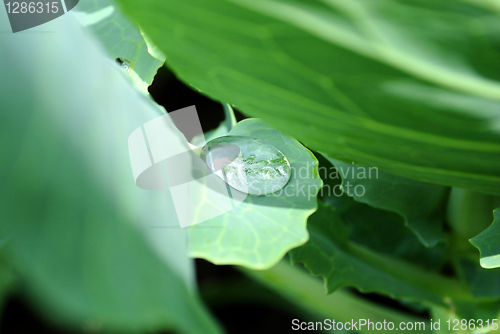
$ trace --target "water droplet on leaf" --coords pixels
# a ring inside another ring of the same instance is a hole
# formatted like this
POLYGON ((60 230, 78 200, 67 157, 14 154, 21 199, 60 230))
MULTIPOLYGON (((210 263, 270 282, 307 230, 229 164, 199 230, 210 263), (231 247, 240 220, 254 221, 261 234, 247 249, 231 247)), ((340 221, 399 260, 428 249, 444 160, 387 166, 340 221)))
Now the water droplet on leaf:
POLYGON ((280 150, 269 144, 254 138, 241 136, 223 136, 215 139, 206 144, 203 148, 203 152, 202 157, 210 168, 229 185, 238 190, 251 195, 266 195, 277 191, 283 188, 289 180, 291 175, 291 167, 286 157, 280 150))

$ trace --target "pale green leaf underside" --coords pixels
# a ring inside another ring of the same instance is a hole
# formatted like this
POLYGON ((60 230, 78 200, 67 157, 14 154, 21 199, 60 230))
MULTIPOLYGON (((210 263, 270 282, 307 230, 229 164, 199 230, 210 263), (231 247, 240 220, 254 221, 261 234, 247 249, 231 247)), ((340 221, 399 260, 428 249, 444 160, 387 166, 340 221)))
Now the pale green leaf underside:
POLYGON ((500 77, 497 62, 500 56, 497 34, 500 28, 500 18, 497 11, 479 2, 418 0, 410 2, 395 0, 356 0, 348 1, 330 0, 298 1, 227 0, 214 2, 207 0, 168 1, 152 0, 141 1, 119 0, 127 14, 136 20, 168 57, 168 63, 178 76, 214 98, 231 103, 248 115, 260 118, 282 132, 293 136, 309 147, 345 162, 354 161, 412 179, 500 194, 500 77))
MULTIPOLYGON (((282 190, 267 196, 248 196, 243 203, 223 215, 193 226, 188 231, 190 256, 203 258, 217 264, 234 264, 241 265, 254 269, 262 269, 269 268, 280 260, 287 251, 306 242, 308 238, 306 224, 307 218, 317 209, 316 194, 322 183, 317 173, 317 161, 312 153, 295 140, 265 125, 257 119, 248 119, 236 124, 228 135, 248 136, 258 139, 272 145, 285 154, 292 168, 292 175, 288 183, 282 190)), ((211 204, 207 202, 202 205, 211 204)))
MULTIPOLYGON (((128 150, 128 136, 142 124, 161 115, 151 101, 133 87, 124 73, 111 62, 96 41, 85 32, 72 15, 65 15, 21 36, 14 34, 0 34, 0 108, 2 115, 0 138, 0 177, 2 181, 0 197, 0 239, 5 241, 6 259, 19 276, 25 296, 41 313, 55 322, 81 329, 88 323, 99 325, 103 332, 140 333, 171 329, 185 333, 219 333, 218 329, 193 292, 192 260, 188 259, 185 231, 180 229, 155 230, 147 227, 156 224, 179 226, 172 202, 166 192, 145 191, 135 186, 128 150)), ((9 27, 5 12, 0 11, 0 30, 7 31, 9 27)), ((170 122, 168 131, 180 141, 182 136, 170 122)))
POLYGON ((132 75, 136 74, 140 79, 148 85, 151 84, 158 68, 162 66, 165 60, 165 56, 159 52, 154 45, 148 45, 147 40, 142 34, 138 26, 125 16, 121 12, 113 0, 86 0, 79 3, 72 12, 82 24, 97 36, 113 59, 120 58, 130 62, 130 72, 132 75))
POLYGON ((481 256, 480 263, 482 267, 487 268, 495 268, 500 267, 500 208, 493 211, 494 218, 493 222, 490 227, 489 227, 478 235, 469 240, 475 247, 479 249, 481 256))

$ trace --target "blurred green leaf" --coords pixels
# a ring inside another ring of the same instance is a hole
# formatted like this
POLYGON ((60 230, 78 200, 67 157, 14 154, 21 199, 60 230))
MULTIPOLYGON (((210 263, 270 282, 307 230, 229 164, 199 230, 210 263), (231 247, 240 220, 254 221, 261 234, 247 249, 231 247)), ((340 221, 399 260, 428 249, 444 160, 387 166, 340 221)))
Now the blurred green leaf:
POLYGON ((444 221, 444 215, 443 204, 449 192, 448 188, 439 185, 416 181, 378 170, 376 167, 352 165, 328 158, 335 166, 342 180, 342 187, 345 192, 359 202, 368 204, 373 207, 395 212, 402 216, 406 225, 417 235, 420 241, 427 247, 434 246, 439 242, 444 241, 443 225, 444 221))
POLYGON ((285 134, 292 135, 308 147, 342 161, 353 161, 401 176, 422 181, 474 189, 500 195, 500 70, 497 64, 500 57, 500 20, 498 6, 486 1, 380 0, 315 0, 309 1, 287 0, 227 0, 214 2, 209 0, 165 1, 159 0, 119 0, 127 14, 137 21, 166 55, 168 64, 179 77, 213 98, 233 104, 248 115, 260 118, 285 134))
MULTIPOLYGON (((190 255, 206 259, 216 264, 234 264, 241 265, 254 269, 266 269, 277 263, 287 251, 306 242, 308 238, 306 223, 307 219, 317 208, 316 198, 317 192, 321 186, 321 181, 317 173, 317 161, 312 153, 295 140, 265 125, 257 119, 249 119, 238 122, 228 134, 231 135, 252 137, 270 144, 280 150, 287 158, 292 168, 292 174, 290 180, 284 188, 272 194, 263 196, 256 196, 248 195, 244 202, 222 215, 196 225, 191 226, 188 231, 190 255)), ((207 204, 216 205, 209 198, 207 204)))
POLYGON ((83 26, 88 28, 91 32, 95 34, 102 43, 109 54, 114 59, 118 58, 125 63, 121 66, 128 67, 129 71, 138 75, 141 81, 145 82, 147 86, 151 84, 158 68, 162 66, 165 60, 165 56, 150 42, 148 43, 148 39, 143 35, 138 26, 121 13, 120 9, 113 0, 88 0, 84 1, 80 1, 72 12, 83 26))
MULTIPOLYGON (((84 329, 124 333, 174 329, 184 333, 220 333, 218 327, 204 309, 194 291, 192 261, 187 258, 186 234, 180 229, 155 230, 147 227, 156 223, 175 227, 179 226, 173 205, 166 192, 155 192, 139 189, 134 182, 128 152, 128 138, 133 129, 165 113, 130 84, 125 75, 107 56, 88 33, 83 31, 72 15, 65 15, 25 34, 0 34, 0 107, 2 120, 0 124, 0 179, 0 235, 8 240, 5 246, 6 258, 19 275, 26 297, 48 318, 58 323, 84 329)), ((171 122, 167 130, 177 139, 168 144, 188 146, 171 122)), ((0 30, 9 30, 6 14, 0 10, 0 30)))
POLYGON ((481 256, 480 263, 483 268, 495 268, 500 267, 500 208, 493 211, 494 219, 492 224, 485 230, 478 235, 469 240, 475 247, 479 249, 481 256))
MULTIPOLYGON (((432 272, 398 259, 393 256, 380 254, 349 240, 349 230, 338 213, 334 208, 320 204, 318 211, 311 216, 308 221, 308 231, 311 239, 304 245, 290 251, 292 263, 303 263, 313 275, 322 277, 325 281, 326 289, 330 293, 342 287, 347 286, 355 287, 362 292, 377 292, 390 297, 422 302, 426 304, 432 303, 441 305, 445 305, 445 300, 451 296, 459 298, 468 298, 468 292, 465 287, 457 281, 444 278, 432 272)), ((375 239, 380 235, 374 235, 375 239)))

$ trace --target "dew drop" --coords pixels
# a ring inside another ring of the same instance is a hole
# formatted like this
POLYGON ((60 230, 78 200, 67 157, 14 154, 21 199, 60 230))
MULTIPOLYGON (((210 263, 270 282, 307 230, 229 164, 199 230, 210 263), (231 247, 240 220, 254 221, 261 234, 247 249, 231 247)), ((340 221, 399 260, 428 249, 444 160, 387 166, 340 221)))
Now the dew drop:
POLYGON ((231 187, 242 192, 252 195, 264 195, 273 193, 283 188, 289 180, 291 175, 291 168, 287 159, 283 153, 272 145, 251 137, 239 136, 223 136, 215 139, 206 144, 203 148, 203 152, 202 157, 210 168, 231 187))

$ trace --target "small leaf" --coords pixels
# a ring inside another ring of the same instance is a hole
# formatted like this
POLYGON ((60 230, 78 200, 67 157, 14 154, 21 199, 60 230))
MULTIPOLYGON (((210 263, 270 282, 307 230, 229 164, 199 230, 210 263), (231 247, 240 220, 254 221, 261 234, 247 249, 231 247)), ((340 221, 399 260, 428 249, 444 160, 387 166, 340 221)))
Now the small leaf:
POLYGON ((113 0, 87 0, 79 3, 72 12, 80 22, 96 35, 99 40, 101 41, 111 57, 125 63, 130 67, 129 71, 136 74, 142 82, 146 83, 146 87, 151 84, 158 68, 162 66, 165 60, 165 56, 142 34, 138 26, 127 18, 113 0))
POLYGON ((290 252, 292 263, 302 262, 313 275, 324 277, 327 292, 332 293, 339 288, 346 286, 354 287, 363 292, 377 292, 395 298, 400 298, 427 303, 443 305, 447 296, 462 297, 469 295, 466 288, 457 281, 446 279, 432 272, 388 255, 383 255, 368 249, 348 239, 349 231, 338 212, 334 208, 320 204, 318 211, 311 216, 308 221, 308 230, 311 238, 306 244, 290 252))
POLYGON ((444 222, 444 215, 443 204, 447 197, 449 189, 443 186, 412 180, 382 171, 375 167, 352 165, 326 157, 330 162, 336 166, 342 180, 342 187, 345 192, 359 202, 368 204, 374 207, 398 213, 404 218, 404 222, 415 234, 425 246, 431 247, 444 240, 443 226, 444 222))
POLYGON ((479 299, 486 300, 500 300, 500 268, 496 269, 486 269, 482 267, 476 262, 466 257, 458 259, 458 267, 460 275, 463 277, 469 286, 474 296, 479 299))
POLYGON ((455 306, 456 314, 463 319, 483 319, 483 321, 491 321, 491 319, 498 319, 500 314, 500 268, 494 269, 486 269, 480 266, 476 257, 471 254, 459 256, 456 260, 455 264, 459 275, 467 284, 473 296, 474 297, 467 300, 453 300, 455 306))
POLYGON ((493 211, 494 219, 492 224, 485 230, 470 240, 471 244, 478 248, 480 252, 481 256, 480 263, 483 268, 495 268, 500 267, 500 208, 493 211))
MULTIPOLYGON (((491 319, 498 319, 500 315, 500 301, 482 301, 471 300, 467 301, 454 301, 454 306, 456 315, 461 319, 483 319, 484 329, 484 333, 498 333, 498 331, 494 330, 490 327, 488 331, 487 321, 491 323, 491 319)), ((476 326, 480 323, 476 320, 476 326)))
MULTIPOLYGON (((332 160, 321 154, 316 154, 319 161, 319 173, 324 183, 324 187, 320 192, 320 198, 323 203, 331 207, 340 214, 342 220, 348 228, 350 240, 378 252, 406 260, 430 269, 437 269, 443 264, 445 252, 445 243, 440 243, 433 247, 425 247, 414 233, 406 227, 403 217, 397 213, 374 207, 356 200, 355 196, 351 197, 340 188, 342 179, 340 174, 349 172, 350 176, 353 169, 342 170, 332 165, 332 160)), ((376 171, 372 171, 374 178, 373 182, 377 182, 376 176, 384 175, 376 171)), ((354 184, 351 184, 348 188, 353 192, 354 184)), ((365 171, 369 171, 368 167, 365 171)))
MULTIPOLYGON (((287 251, 302 244, 308 240, 306 225, 307 218, 317 209, 316 196, 322 183, 317 172, 317 161, 312 153, 295 140, 269 127, 256 119, 248 119, 240 122, 230 131, 229 135, 242 136, 249 136, 270 144, 282 152, 288 160, 292 169, 292 175, 287 185, 283 188, 272 194, 264 196, 247 196, 244 202, 223 215, 193 226, 188 231, 190 252, 190 256, 203 258, 217 264, 238 264, 254 269, 263 269, 271 267, 280 260, 287 251)), ((217 205, 208 199, 208 204, 217 205)))
POLYGON ((402 259, 429 269, 437 269, 441 267, 444 261, 445 249, 445 243, 440 243, 432 247, 425 247, 415 235, 414 233, 404 226, 403 219, 399 215, 392 212, 376 209, 365 204, 354 202, 347 211, 341 213, 341 217, 344 223, 348 226, 350 233, 350 239, 359 244, 370 248, 377 252, 402 259))

